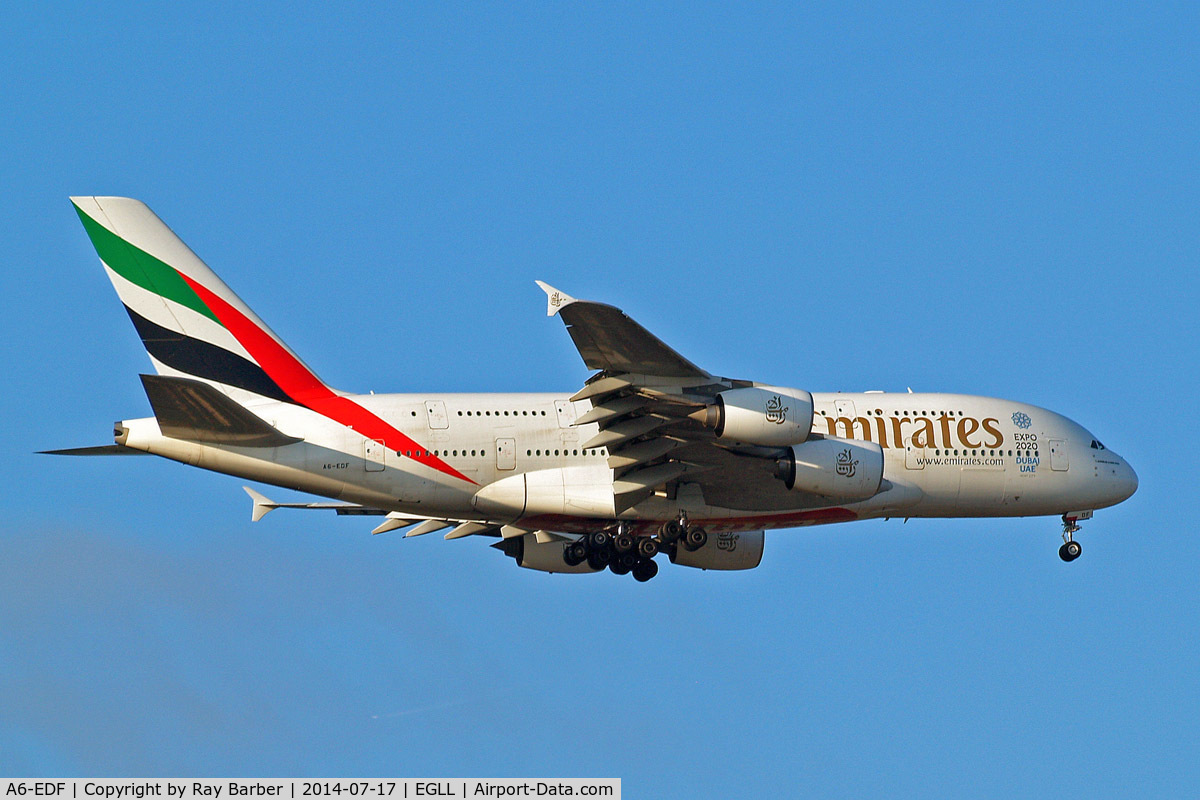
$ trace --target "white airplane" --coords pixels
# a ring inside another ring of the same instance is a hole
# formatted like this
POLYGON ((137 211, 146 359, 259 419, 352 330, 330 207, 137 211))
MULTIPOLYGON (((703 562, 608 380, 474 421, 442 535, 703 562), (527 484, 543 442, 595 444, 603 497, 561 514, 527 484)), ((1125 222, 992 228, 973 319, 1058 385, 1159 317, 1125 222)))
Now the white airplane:
POLYGON ((406 537, 444 531, 444 538, 489 537, 522 567, 549 572, 632 574, 639 582, 655 577, 659 552, 676 564, 704 569, 750 569, 761 563, 765 530, 875 518, 1062 516, 1062 560, 1079 557, 1078 522, 1131 496, 1138 486, 1134 469, 1080 425, 1054 412, 1015 401, 955 394, 819 393, 715 376, 690 362, 613 306, 576 299, 539 281, 548 298, 548 315, 562 318, 587 367, 596 371, 575 394, 349 394, 324 384, 145 204, 125 197, 76 197, 71 200, 158 373, 140 376, 155 416, 116 422, 113 445, 47 452, 78 455, 150 454, 234 476, 335 499, 336 503, 274 503, 249 487, 254 522, 274 508, 305 508, 384 517, 373 533, 407 529, 406 537))

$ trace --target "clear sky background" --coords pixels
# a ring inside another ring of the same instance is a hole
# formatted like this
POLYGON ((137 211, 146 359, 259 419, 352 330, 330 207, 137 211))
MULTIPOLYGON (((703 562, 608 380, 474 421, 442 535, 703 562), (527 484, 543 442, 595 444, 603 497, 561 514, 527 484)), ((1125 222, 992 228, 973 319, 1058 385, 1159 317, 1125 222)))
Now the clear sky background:
POLYGON ((2 538, 0 542, 0 774, 132 776, 619 776, 629 797, 820 796, 1181 797, 1200 788, 1200 546, 1196 537, 1197 255, 1200 250, 1200 16, 1194 3, 1078 5, 1014 11, 1005 4, 800 5, 434 4, 373 11, 331 4, 8 4, 0 15, 0 185, 4 186, 2 538), (760 569, 728 575, 668 567, 649 585, 613 576, 552 576, 519 569, 480 539, 370 537, 372 521, 281 511, 252 526, 241 481, 154 459, 53 459, 33 450, 109 443, 111 421, 150 413, 136 375, 151 367, 70 205, 68 194, 127 194, 145 200, 328 382, 351 391, 574 391, 588 374, 533 279, 544 279, 577 296, 616 304, 710 372, 817 390, 953 391, 1022 399, 1076 418, 1137 468, 1141 491, 1083 525, 1081 560, 1060 563, 1058 519, 877 522, 771 533, 760 569))

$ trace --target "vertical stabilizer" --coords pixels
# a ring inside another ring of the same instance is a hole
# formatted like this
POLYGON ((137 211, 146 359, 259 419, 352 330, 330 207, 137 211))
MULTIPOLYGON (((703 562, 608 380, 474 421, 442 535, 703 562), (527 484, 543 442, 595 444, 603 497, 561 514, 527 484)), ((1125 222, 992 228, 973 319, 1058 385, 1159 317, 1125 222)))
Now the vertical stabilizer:
POLYGON ((142 202, 124 197, 72 197, 71 199, 107 273, 138 332, 158 374, 191 378, 217 384, 240 400, 253 400, 255 396, 288 402, 302 402, 306 396, 327 395, 330 391, 220 278, 142 202))

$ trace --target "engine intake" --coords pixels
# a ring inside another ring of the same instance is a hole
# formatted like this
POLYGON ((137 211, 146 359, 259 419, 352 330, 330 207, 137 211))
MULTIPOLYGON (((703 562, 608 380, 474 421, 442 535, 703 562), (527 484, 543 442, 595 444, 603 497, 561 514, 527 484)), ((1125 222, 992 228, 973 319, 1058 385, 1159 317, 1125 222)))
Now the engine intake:
POLYGON ((861 500, 874 496, 879 490, 883 479, 884 457, 882 448, 876 443, 829 436, 819 436, 789 448, 787 454, 776 462, 776 477, 780 478, 790 490, 820 495, 825 497, 861 500))
POLYGON ((718 394, 715 402, 693 417, 714 429, 718 439, 765 446, 782 446, 799 444, 806 441, 812 428, 814 411, 811 393, 803 390, 766 386, 755 386, 725 391, 718 394))

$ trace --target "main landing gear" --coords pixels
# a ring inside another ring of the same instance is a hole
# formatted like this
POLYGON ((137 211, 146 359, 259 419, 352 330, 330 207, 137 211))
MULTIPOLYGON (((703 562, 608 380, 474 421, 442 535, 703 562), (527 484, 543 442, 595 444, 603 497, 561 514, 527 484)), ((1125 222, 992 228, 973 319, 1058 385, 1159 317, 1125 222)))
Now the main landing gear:
POLYGON ((658 566, 654 559, 661 551, 673 552, 673 547, 682 546, 691 552, 707 544, 707 533, 702 527, 689 524, 686 515, 681 513, 680 518, 663 523, 658 535, 635 535, 627 522, 618 522, 614 533, 604 530, 594 531, 564 546, 563 559, 568 566, 577 566, 585 562, 596 571, 606 568, 618 575, 632 574, 636 581, 645 582, 658 575, 658 566))
POLYGON ((1070 517, 1064 514, 1062 518, 1063 526, 1063 544, 1059 549, 1059 556, 1065 562, 1072 562, 1080 556, 1082 551, 1081 545, 1074 540, 1074 534, 1080 531, 1081 527, 1077 523, 1076 518, 1070 517))

